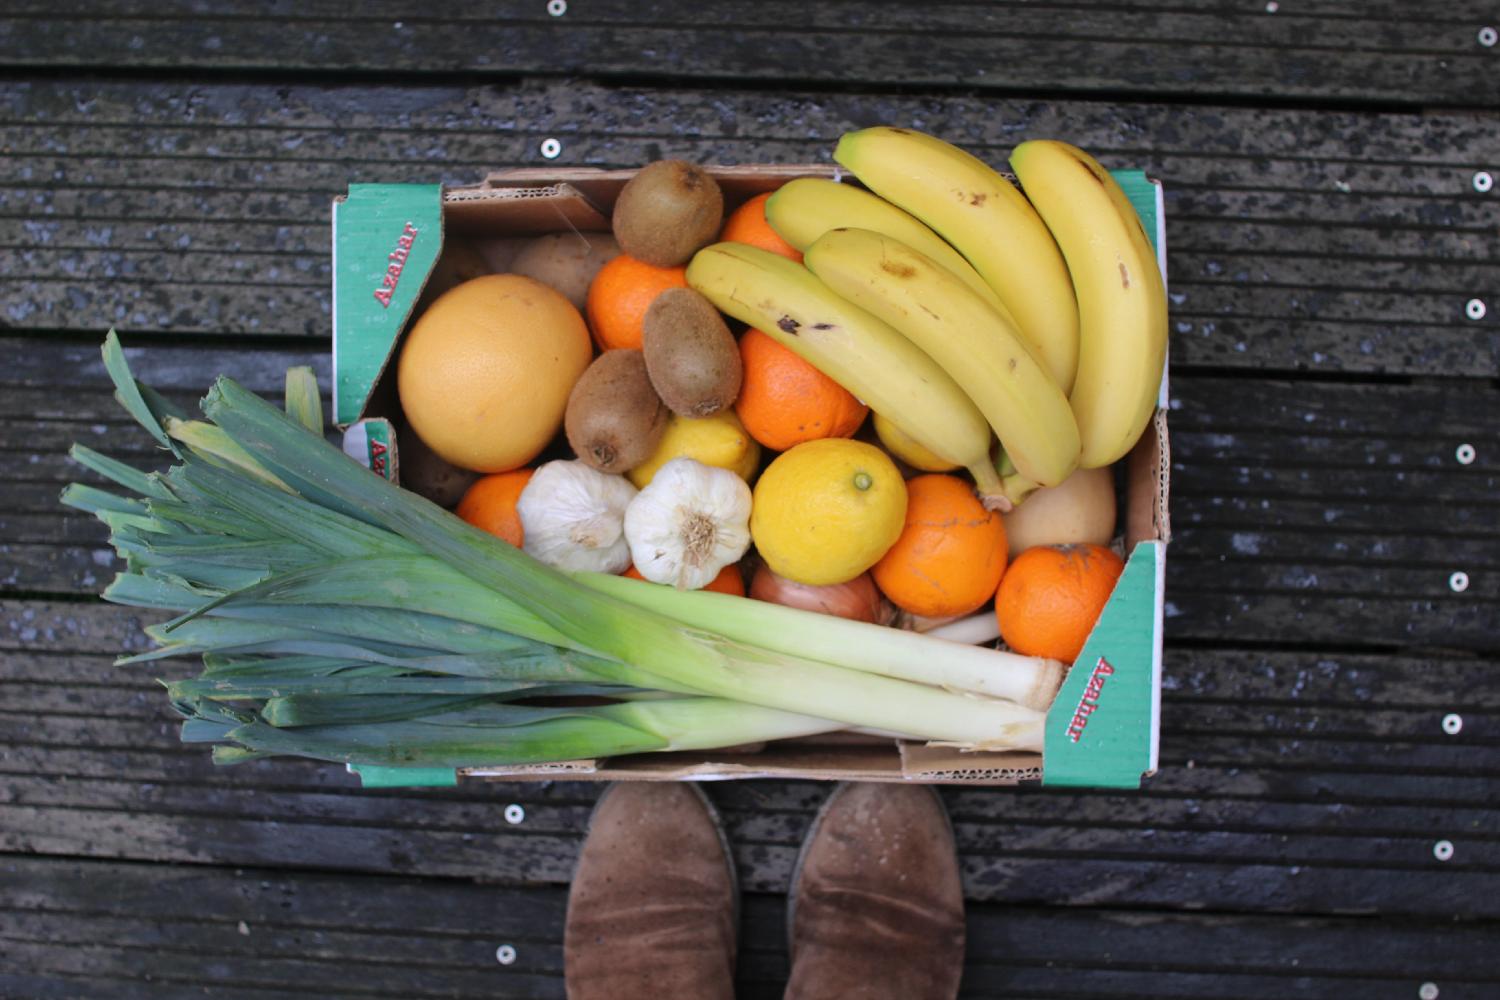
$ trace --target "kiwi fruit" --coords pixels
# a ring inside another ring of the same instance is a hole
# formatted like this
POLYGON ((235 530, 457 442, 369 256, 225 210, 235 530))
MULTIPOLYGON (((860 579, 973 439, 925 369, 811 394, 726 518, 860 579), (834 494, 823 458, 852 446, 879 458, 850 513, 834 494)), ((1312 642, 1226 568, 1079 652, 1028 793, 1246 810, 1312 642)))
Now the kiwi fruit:
POLYGON ((718 310, 702 295, 691 288, 671 288, 656 296, 643 319, 643 352, 646 369, 654 389, 668 408, 681 417, 706 418, 732 405, 740 392, 744 372, 738 346, 718 310))
POLYGON ((613 234, 593 232, 584 233, 568 232, 549 234, 534 238, 522 246, 510 265, 510 271, 528 276, 562 293, 580 311, 584 310, 588 288, 599 269, 607 262, 620 253, 620 247, 613 234))
POLYGON ((594 360, 575 384, 569 397, 564 418, 565 436, 580 460, 603 473, 620 474, 642 463, 653 454, 668 424, 669 412, 651 385, 641 350, 617 349, 604 352, 594 360))
POLYGON ((686 264, 695 252, 710 243, 717 237, 723 222, 723 194, 717 182, 701 168, 681 160, 660 160, 646 165, 631 178, 620 192, 612 214, 613 232, 624 252, 648 264, 660 267, 674 267, 686 264))

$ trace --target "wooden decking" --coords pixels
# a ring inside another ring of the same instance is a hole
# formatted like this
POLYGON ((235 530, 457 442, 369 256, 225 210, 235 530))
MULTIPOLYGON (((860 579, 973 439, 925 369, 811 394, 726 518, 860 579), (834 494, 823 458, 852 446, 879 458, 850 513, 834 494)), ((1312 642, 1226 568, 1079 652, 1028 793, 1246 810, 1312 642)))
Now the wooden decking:
MULTIPOLYGON (((971 904, 965 998, 1413 998, 1429 983, 1443 1000, 1500 995, 1500 368, 1500 194, 1479 175, 1500 179, 1500 46, 1483 44, 1500 15, 1484 4, 1214 3, 635 4, 573 0, 555 17, 541 0, 449 12, 401 3, 94 3, 64 18, 56 1, 16 0, 0 11, 0 441, 10 469, 0 492, 0 997, 561 997, 561 915, 595 786, 470 784, 448 791, 366 791, 339 769, 288 762, 215 769, 201 748, 184 746, 152 675, 111 662, 143 644, 138 614, 96 600, 115 563, 95 523, 57 505, 73 440, 144 465, 158 457, 112 401, 97 351, 104 330, 118 328, 142 377, 188 404, 222 371, 271 393, 291 363, 329 371, 329 202, 352 181, 476 181, 492 168, 545 165, 539 144, 558 139, 561 165, 633 166, 663 155, 723 163, 823 161, 841 130, 884 121, 930 129, 998 162, 1020 137, 1067 136, 1113 165, 1145 167, 1166 183, 1172 306, 1172 502, 1161 772, 1138 794, 947 788, 971 904)), ((814 783, 742 782, 708 788, 727 819, 747 897, 741 995, 774 998, 786 977, 783 901, 798 843, 827 788, 814 783)))

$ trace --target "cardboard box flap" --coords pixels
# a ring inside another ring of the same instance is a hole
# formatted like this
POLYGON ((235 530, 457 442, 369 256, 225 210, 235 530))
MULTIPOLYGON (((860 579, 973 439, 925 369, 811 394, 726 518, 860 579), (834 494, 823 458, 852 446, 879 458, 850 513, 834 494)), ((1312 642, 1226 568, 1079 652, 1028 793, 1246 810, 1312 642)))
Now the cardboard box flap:
POLYGON ((378 381, 441 250, 443 218, 442 185, 378 184, 353 184, 345 197, 335 201, 333 209, 333 422, 342 428, 359 419, 372 389, 378 381))
MULTIPOLYGON (((607 215, 612 210, 620 188, 637 173, 636 169, 611 170, 584 167, 562 168, 535 167, 492 171, 475 191, 520 188, 563 183, 580 191, 607 215)), ((774 190, 790 179, 812 176, 835 178, 843 172, 834 164, 784 164, 748 166, 703 165, 703 169, 718 182, 724 195, 727 208, 731 208, 757 194, 774 190)))
POLYGON ((1136 788, 1142 776, 1155 770, 1161 660, 1162 607, 1157 599, 1164 565, 1165 543, 1147 540, 1134 546, 1109 601, 1069 673, 1045 722, 1045 785, 1136 788))
POLYGON ((983 780, 987 783, 1018 783, 1042 778, 1042 758, 1039 754, 1024 752, 968 752, 952 747, 902 741, 899 745, 903 775, 909 779, 924 782, 955 782, 983 780))
POLYGON ((556 182, 522 187, 495 188, 490 186, 451 188, 444 192, 443 203, 449 228, 455 233, 470 235, 504 232, 511 236, 531 236, 572 230, 604 232, 611 228, 607 211, 577 186, 569 183, 556 182))

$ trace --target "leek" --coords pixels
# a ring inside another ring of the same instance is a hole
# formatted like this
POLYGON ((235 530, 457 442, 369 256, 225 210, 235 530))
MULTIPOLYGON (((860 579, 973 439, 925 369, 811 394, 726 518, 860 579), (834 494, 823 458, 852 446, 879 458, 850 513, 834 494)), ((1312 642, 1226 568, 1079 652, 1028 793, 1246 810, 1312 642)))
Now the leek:
POLYGON ((684 592, 623 577, 577 571, 572 577, 589 587, 696 628, 711 629, 727 637, 776 651, 957 691, 967 691, 1010 700, 1042 711, 1052 703, 1065 670, 1059 661, 1025 656, 951 641, 919 633, 820 614, 786 606, 704 591, 684 592))
POLYGON ((361 467, 311 429, 315 397, 302 377, 289 381, 288 415, 222 376, 202 404, 207 423, 189 420, 150 388, 135 383, 112 332, 103 351, 121 403, 178 461, 167 472, 145 474, 76 446, 74 458, 137 496, 73 485, 62 500, 104 520, 127 567, 103 593, 111 601, 178 614, 145 630, 158 648, 120 660, 139 663, 192 652, 205 658, 201 677, 169 683, 171 703, 184 716, 183 739, 218 743, 215 759, 226 763, 280 754, 371 764, 505 765, 676 749, 702 749, 852 728, 981 749, 1040 748, 1042 721, 1038 680, 997 653, 733 598, 562 574, 361 467), (579 695, 612 703, 578 706, 579 695))

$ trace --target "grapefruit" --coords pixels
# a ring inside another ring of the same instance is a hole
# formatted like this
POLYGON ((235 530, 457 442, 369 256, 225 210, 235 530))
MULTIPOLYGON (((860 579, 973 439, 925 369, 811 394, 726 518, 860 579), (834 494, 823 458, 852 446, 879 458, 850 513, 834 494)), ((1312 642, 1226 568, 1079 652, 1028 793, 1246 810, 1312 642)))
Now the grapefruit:
POLYGON ((530 462, 559 432, 570 391, 593 357, 591 340, 581 313, 562 294, 531 278, 513 273, 474 277, 437 298, 409 330, 398 361, 397 386, 403 412, 416 435, 445 461, 476 472, 493 473, 516 469, 530 462))

